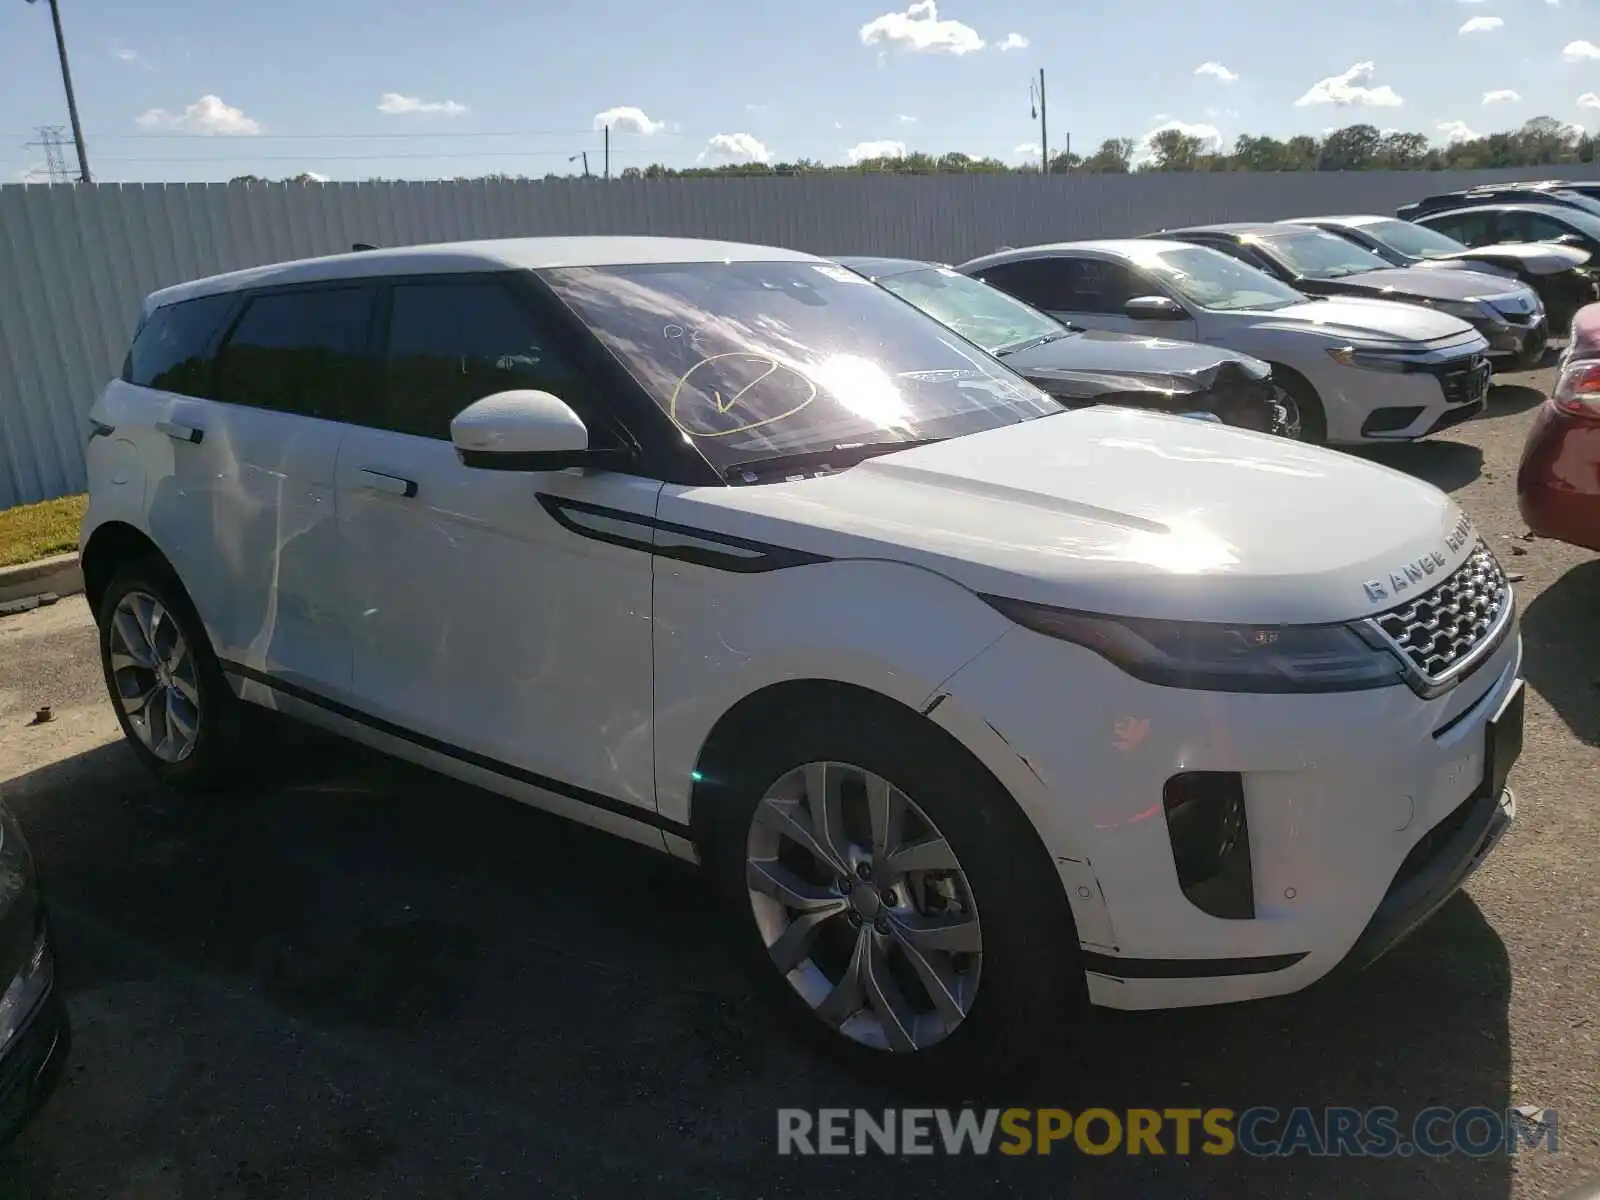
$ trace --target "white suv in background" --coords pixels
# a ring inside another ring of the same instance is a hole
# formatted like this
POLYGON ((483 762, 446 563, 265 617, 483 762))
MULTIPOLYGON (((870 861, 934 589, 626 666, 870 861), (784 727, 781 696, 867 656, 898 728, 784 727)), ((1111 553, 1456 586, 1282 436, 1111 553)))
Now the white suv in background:
POLYGON ((1340 296, 1314 300, 1263 271, 1219 251, 1181 241, 1145 238, 1050 244, 995 253, 956 267, 1060 319, 1086 328, 1139 333, 1214 344, 1272 363, 1275 382, 1293 395, 1300 409, 1304 439, 1334 443, 1408 441, 1475 417, 1485 406, 1491 371, 1484 337, 1461 319, 1414 304, 1340 296))
POLYGON ((1514 808, 1504 781, 1521 741, 1521 647, 1509 584, 1466 516, 1439 490, 1385 468, 1266 435, 1123 408, 1068 411, 969 342, 851 271, 800 253, 723 243, 598 237, 518 240, 374 251, 249 270, 151 295, 123 371, 93 407, 81 559, 115 708, 140 759, 173 785, 212 789, 240 765, 243 703, 276 708, 462 779, 705 865, 717 878, 756 976, 800 1027, 859 1069, 911 1083, 1014 1074, 1060 1038, 1063 1004, 1187 1006, 1291 992, 1384 951, 1446 900, 1496 843, 1514 808))

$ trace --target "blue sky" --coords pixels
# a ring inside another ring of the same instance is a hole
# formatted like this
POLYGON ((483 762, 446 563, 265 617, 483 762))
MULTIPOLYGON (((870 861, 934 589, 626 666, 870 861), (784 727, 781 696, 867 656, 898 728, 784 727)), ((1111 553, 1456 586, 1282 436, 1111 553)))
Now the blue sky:
MULTIPOLYGON (((528 0, 296 0, 198 4, 169 0, 61 0, 92 170, 98 180, 216 180, 247 172, 278 177, 309 171, 332 178, 432 178, 497 171, 533 174, 580 169, 567 159, 587 150, 592 170, 601 170, 600 113, 612 113, 612 167, 806 157, 841 162, 889 145, 1023 160, 1040 139, 1029 113, 1029 74, 1046 69, 1052 148, 1091 149, 1109 135, 1140 137, 1171 121, 1208 135, 1315 133, 1359 120, 1436 138, 1511 127, 1539 113, 1600 127, 1600 0, 1138 0, 1130 5, 1039 0, 815 0, 808 4, 729 0, 585 0, 569 6, 528 0)), ((0 0, 0 182, 18 182, 43 162, 27 145, 37 125, 68 124, 46 3, 0 0)))

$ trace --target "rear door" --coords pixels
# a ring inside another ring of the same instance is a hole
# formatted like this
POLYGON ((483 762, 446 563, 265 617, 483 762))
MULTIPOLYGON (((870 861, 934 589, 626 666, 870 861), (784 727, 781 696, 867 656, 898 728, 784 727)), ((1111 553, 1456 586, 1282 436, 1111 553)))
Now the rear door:
POLYGON ((149 484, 149 522, 195 601, 220 658, 236 674, 266 673, 334 692, 348 688, 350 666, 345 610, 339 584, 333 474, 342 430, 338 417, 369 384, 366 356, 373 292, 356 283, 275 289, 241 296, 208 372, 207 398, 176 398, 161 425, 171 456, 149 484))
POLYGON ((388 727, 397 753, 436 754, 493 772, 492 784, 509 779, 583 804, 576 811, 546 797, 529 797, 574 817, 606 823, 600 812, 654 809, 652 718, 652 558, 606 535, 617 521, 652 524, 662 482, 604 470, 510 471, 467 468, 450 440, 450 420, 478 398, 513 389, 541 389, 562 398, 583 416, 594 446, 613 436, 602 390, 579 365, 568 340, 500 276, 485 274, 391 280, 381 301, 381 387, 375 402, 353 417, 337 463, 342 574, 351 605, 355 706, 388 727))
POLYGON ((1130 298, 1170 294, 1150 277, 1117 260, 1084 255, 1060 254, 1049 257, 999 265, 982 272, 979 277, 1062 320, 1085 328, 1194 341, 1197 327, 1192 317, 1169 321, 1134 320, 1124 310, 1130 298))

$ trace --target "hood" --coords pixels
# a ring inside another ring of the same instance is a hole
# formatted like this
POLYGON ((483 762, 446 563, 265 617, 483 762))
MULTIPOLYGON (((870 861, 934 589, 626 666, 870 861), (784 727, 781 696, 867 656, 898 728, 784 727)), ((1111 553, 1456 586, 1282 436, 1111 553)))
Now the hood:
POLYGON ((1389 608, 1395 600, 1371 601, 1364 585, 1416 568, 1419 591, 1466 559, 1477 537, 1453 500, 1429 484, 1352 456, 1216 424, 1127 408, 1093 407, 872 458, 831 475, 761 486, 693 489, 679 495, 694 524, 840 559, 891 560, 922 566, 973 590, 1091 612, 1156 618, 1268 623, 1316 623, 1348 620, 1389 608))
POLYGON ((1590 260, 1589 252, 1580 248, 1550 243, 1531 243, 1527 244, 1500 244, 1466 249, 1439 256, 1427 261, 1441 264, 1460 261, 1488 263, 1492 265, 1501 265, 1513 271, 1524 270, 1536 275, 1554 274, 1583 265, 1590 260))
POLYGON ((1209 391, 1220 381, 1264 380, 1271 373, 1268 364, 1235 351, 1183 341, 1102 331, 1087 331, 1002 356, 1005 364, 1053 394, 1086 397, 1114 392, 1143 392, 1188 395, 1209 391))
POLYGON ((1469 300, 1502 295, 1519 287, 1503 278, 1466 271, 1436 271, 1407 266, 1372 270, 1319 283, 1344 292, 1382 298, 1412 297, 1431 300, 1469 300))
POLYGON ((1466 322, 1446 314, 1412 304, 1379 299, 1338 296, 1256 313, 1256 328, 1281 329, 1298 333, 1321 332, 1331 338, 1389 347, 1427 343, 1467 341, 1480 336, 1466 322))

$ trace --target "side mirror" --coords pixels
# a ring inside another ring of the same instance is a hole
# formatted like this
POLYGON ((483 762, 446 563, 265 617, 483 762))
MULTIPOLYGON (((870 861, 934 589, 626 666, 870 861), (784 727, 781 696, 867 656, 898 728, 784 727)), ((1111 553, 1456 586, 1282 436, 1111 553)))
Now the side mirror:
POLYGON ((1186 319, 1188 314, 1180 304, 1168 297, 1151 295, 1131 299, 1125 304, 1124 311, 1126 316, 1134 320, 1161 321, 1173 321, 1186 319))
POLYGON ((548 392, 533 390, 510 390, 485 397, 464 408, 451 422, 451 438, 465 466, 483 469, 521 471, 544 471, 598 465, 597 452, 589 450, 589 432, 581 419, 564 401, 548 392))

